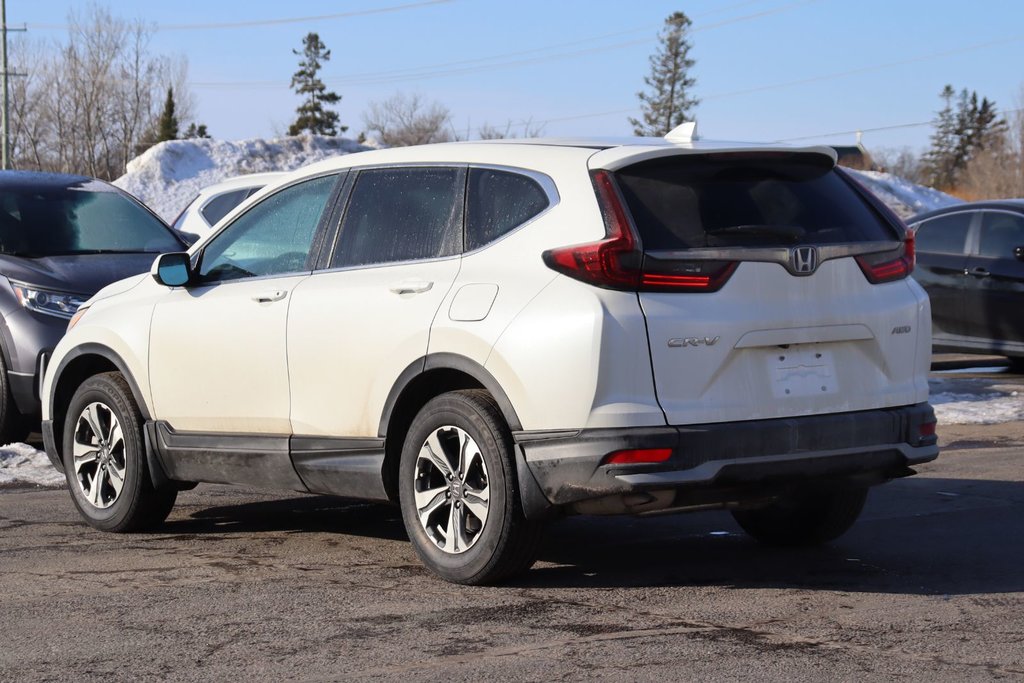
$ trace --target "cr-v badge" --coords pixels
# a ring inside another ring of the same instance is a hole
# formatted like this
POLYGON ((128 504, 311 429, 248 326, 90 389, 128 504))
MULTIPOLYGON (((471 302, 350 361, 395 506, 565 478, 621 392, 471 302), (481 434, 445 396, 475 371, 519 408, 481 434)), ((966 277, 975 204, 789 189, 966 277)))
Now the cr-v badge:
POLYGON ((713 337, 701 337, 675 338, 669 339, 667 343, 669 347, 674 348, 683 347, 712 346, 720 340, 720 335, 713 337))
POLYGON ((795 247, 791 251, 791 262, 793 271, 797 274, 806 275, 813 274, 817 268, 818 262, 818 256, 817 249, 812 246, 795 247))

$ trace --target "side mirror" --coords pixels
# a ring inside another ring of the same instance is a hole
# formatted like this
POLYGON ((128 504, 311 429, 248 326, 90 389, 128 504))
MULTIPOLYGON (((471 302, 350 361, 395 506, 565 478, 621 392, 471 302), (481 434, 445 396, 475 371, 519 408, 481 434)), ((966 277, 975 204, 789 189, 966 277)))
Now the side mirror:
POLYGON ((192 269, 189 254, 184 252, 162 254, 155 260, 151 269, 151 273, 155 280, 162 285, 170 287, 178 287, 187 285, 192 279, 192 269))
POLYGON ((1014 248, 1014 255, 1017 260, 1024 261, 1024 246, 1019 246, 1014 248))

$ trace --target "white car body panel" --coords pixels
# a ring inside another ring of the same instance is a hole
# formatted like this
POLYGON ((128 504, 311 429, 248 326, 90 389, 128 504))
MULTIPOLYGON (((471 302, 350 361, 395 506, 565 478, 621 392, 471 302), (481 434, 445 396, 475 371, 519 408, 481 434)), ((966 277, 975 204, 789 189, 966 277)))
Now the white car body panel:
POLYGON ((459 271, 459 257, 431 261, 353 268, 314 273, 294 290, 288 317, 288 366, 291 390, 291 429, 296 434, 316 436, 340 435, 376 438, 386 398, 400 375, 411 363, 426 356, 431 324, 459 271))
POLYGON ((180 431, 286 434, 290 433, 289 410, 290 402, 285 327, 293 289, 309 275, 302 274, 288 277, 230 281, 192 289, 178 288, 166 290, 153 311, 149 366, 149 377, 154 399, 154 414, 180 431), (275 299, 279 299, 261 302, 257 298, 275 299))

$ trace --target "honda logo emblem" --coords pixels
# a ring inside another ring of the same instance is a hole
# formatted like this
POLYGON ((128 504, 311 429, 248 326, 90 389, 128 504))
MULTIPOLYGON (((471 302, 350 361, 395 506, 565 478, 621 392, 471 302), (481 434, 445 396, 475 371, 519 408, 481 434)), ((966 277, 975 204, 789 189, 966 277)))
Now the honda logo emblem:
POLYGON ((791 259, 792 269, 795 274, 804 275, 808 275, 814 273, 818 265, 818 256, 817 249, 811 246, 792 248, 791 255, 791 259))

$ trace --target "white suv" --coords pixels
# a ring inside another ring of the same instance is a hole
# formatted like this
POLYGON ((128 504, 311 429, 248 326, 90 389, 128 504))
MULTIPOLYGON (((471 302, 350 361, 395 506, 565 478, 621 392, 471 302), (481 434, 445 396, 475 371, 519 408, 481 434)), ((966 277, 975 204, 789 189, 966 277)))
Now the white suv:
POLYGON ((936 458, 935 418, 927 399, 931 315, 927 297, 912 279, 913 243, 897 219, 837 167, 833 150, 636 138, 625 142, 551 140, 445 144, 352 154, 297 171, 229 214, 212 237, 185 254, 162 254, 150 273, 105 288, 80 309, 49 361, 43 385, 46 452, 67 475, 73 501, 90 525, 115 532, 151 527, 167 517, 178 491, 197 482, 225 482, 399 503, 410 539, 425 564, 444 579, 462 583, 495 582, 531 566, 544 520, 558 514, 649 514, 713 508, 731 509, 742 528, 766 543, 803 544, 831 541, 856 521, 868 486, 913 473, 910 466, 936 458))

